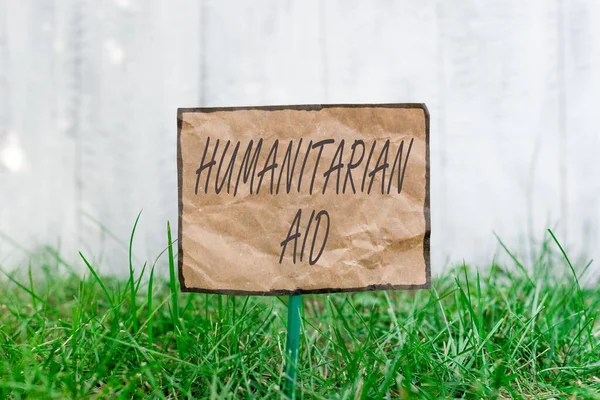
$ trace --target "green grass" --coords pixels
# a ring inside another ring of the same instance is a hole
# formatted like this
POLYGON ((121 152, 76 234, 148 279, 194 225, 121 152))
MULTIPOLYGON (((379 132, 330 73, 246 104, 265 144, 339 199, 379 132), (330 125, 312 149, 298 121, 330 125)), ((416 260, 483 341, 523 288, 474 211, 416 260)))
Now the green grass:
MULTIPOLYGON (((600 288, 580 286, 582 269, 574 267, 550 235, 533 265, 525 265, 513 256, 515 265, 494 265, 480 270, 462 265, 434 279, 431 290, 408 292, 382 292, 304 296, 298 391, 298 398, 354 399, 359 398, 600 398, 600 327, 597 319, 600 308, 600 288)), ((287 298, 239 297, 178 293, 173 251, 165 249, 151 267, 130 264, 130 275, 124 279, 99 275, 95 266, 82 254, 88 272, 83 279, 50 248, 44 255, 32 258, 31 266, 0 279, 0 398, 282 398, 287 298)))

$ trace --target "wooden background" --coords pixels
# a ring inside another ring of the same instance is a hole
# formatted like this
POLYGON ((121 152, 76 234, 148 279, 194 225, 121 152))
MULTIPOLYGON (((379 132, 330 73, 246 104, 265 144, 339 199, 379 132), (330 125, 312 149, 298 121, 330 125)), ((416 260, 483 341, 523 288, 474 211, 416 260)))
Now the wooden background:
POLYGON ((439 0, 408 1, 308 0, 210 1, 72 0, 0 0, 0 235, 0 264, 18 266, 23 254, 6 237, 33 252, 45 244, 60 245, 65 258, 76 261, 79 249, 100 263, 104 271, 126 272, 128 238, 137 213, 144 208, 134 247, 139 259, 154 258, 166 244, 166 220, 176 224, 176 107, 324 103, 426 102, 432 115, 432 252, 434 273, 451 262, 489 263, 498 247, 493 231, 520 255, 538 246, 546 227, 554 227, 573 255, 600 256, 600 131, 600 2, 593 0, 466 0, 458 3, 439 0))

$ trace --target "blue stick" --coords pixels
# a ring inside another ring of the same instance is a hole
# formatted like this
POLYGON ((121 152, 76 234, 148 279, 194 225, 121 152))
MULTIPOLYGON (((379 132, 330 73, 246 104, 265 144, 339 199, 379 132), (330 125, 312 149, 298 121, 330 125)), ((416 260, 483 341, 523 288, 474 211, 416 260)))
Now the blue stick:
POLYGON ((288 305, 288 317, 286 349, 286 372, 284 392, 287 398, 291 399, 295 399, 296 395, 297 365, 298 365, 298 355, 300 340, 301 311, 302 307, 302 295, 290 295, 288 305))

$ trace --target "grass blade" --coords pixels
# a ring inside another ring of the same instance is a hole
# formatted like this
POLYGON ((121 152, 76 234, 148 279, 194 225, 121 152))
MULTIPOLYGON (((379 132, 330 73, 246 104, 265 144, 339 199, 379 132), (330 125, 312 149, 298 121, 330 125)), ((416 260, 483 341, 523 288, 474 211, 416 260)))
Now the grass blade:
POLYGON ((86 265, 88 269, 92 274, 94 277, 96 281, 100 286, 108 300, 110 304, 111 308, 114 307, 114 303, 113 299, 104 283, 97 273, 85 257, 80 251, 79 254, 82 259, 86 265))
POLYGON ((153 325, 152 310, 153 288, 154 276, 155 266, 153 265, 150 272, 150 276, 148 284, 147 299, 148 314, 147 325, 147 330, 149 346, 152 347, 153 343, 153 325))
POLYGON ((183 332, 180 328, 179 317, 178 292, 178 283, 176 279, 175 265, 173 248, 173 244, 171 232, 170 223, 167 221, 168 250, 170 279, 169 284, 170 284, 171 302, 171 316, 178 348, 181 358, 183 358, 183 353, 179 338, 179 334, 183 332))
POLYGON ((530 277, 527 271, 523 265, 516 257, 508 248, 495 232, 494 231, 494 235, 502 247, 510 257, 513 261, 517 267, 523 274, 527 280, 531 285, 531 286, 535 286, 533 281, 530 277))
POLYGON ((2 268, 0 268, 0 272, 4 275, 12 282, 29 294, 32 298, 33 299, 37 300, 45 304, 47 303, 33 291, 33 285, 31 289, 27 287, 19 282, 9 274, 5 272, 2 268))
POLYGON ((134 272, 132 259, 133 255, 133 241, 136 229, 141 215, 143 210, 141 210, 138 214, 133 227, 129 242, 129 275, 130 289, 131 311, 132 309, 131 316, 133 320, 133 326, 134 334, 137 333, 138 327, 137 315, 136 298, 136 292, 134 272))

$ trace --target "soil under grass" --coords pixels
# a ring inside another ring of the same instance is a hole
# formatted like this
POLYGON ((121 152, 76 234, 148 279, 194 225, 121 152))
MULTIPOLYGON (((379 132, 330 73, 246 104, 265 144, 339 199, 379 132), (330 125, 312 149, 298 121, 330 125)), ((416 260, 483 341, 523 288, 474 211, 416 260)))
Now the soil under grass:
MULTIPOLYGON (((304 310, 297 397, 302 398, 571 398, 600 399, 600 289, 580 287, 575 270, 565 257, 557 257, 547 250, 557 244, 549 241, 534 265, 492 266, 478 271, 463 265, 433 279, 432 290, 303 296, 304 310)), ((239 297, 178 293, 176 281, 152 275, 154 268, 137 268, 132 280, 97 275, 91 262, 85 278, 71 271, 55 253, 50 251, 43 257, 36 257, 29 269, 17 271, 0 280, 0 398, 282 398, 283 370, 287 309, 285 297, 239 297)), ((168 268, 168 263, 157 262, 156 268, 168 268)))

